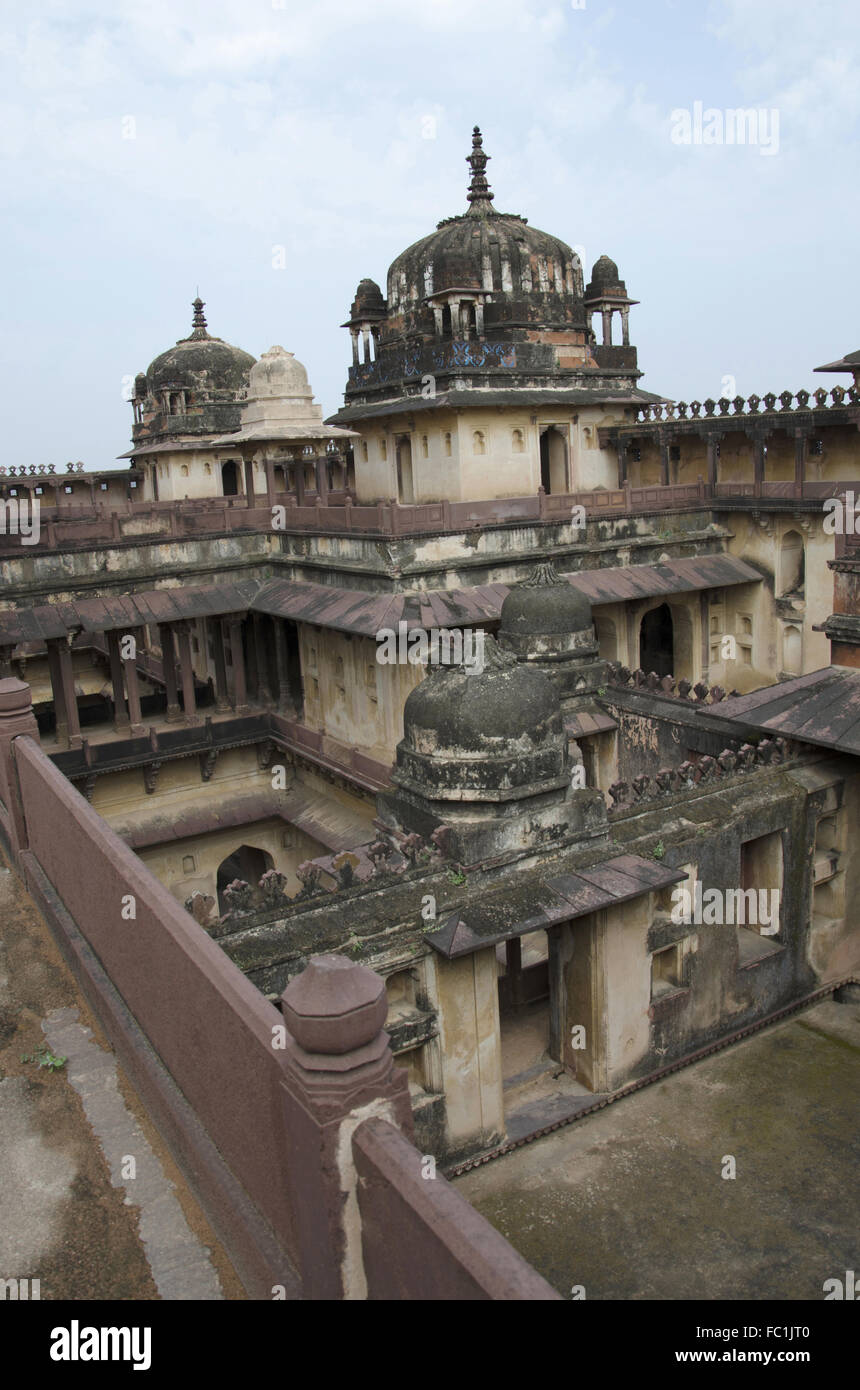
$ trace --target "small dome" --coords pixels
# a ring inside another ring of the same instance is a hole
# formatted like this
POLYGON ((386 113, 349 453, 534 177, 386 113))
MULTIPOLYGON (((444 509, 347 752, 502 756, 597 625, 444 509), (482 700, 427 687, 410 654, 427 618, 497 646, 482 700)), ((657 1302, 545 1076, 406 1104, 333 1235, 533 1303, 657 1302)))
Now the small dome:
POLYGON ((432 752, 431 744, 448 752, 478 753, 498 751, 501 744, 510 745, 512 754, 525 743, 535 746, 544 742, 561 730, 558 699, 548 678, 536 669, 513 664, 505 670, 489 669, 480 675, 460 671, 432 673, 411 692, 404 706, 404 741, 420 752, 432 752))
POLYGON ((281 346, 276 344, 263 354, 251 369, 249 379, 249 397, 253 399, 287 396, 312 400, 313 394, 309 384, 307 371, 303 364, 281 346))
POLYGON ((386 304, 379 285, 370 278, 364 278, 359 283, 350 312, 351 320, 371 321, 384 318, 386 313, 386 304))
POLYGON ((585 596, 566 580, 556 574, 551 565, 540 565, 534 578, 512 588, 502 604, 499 637, 522 635, 532 636, 557 635, 590 631, 592 624, 591 605, 585 596))
POLYGON ((243 391, 247 385, 249 372, 255 361, 252 355, 208 334, 203 313, 204 303, 198 298, 193 302, 194 314, 191 335, 156 357, 147 368, 146 377, 149 392, 154 395, 165 387, 182 386, 194 392, 211 393, 243 391))
POLYGON ((560 704, 552 682, 541 670, 520 664, 499 649, 493 637, 485 636, 484 667, 480 674, 461 667, 436 669, 410 693, 404 708, 404 737, 398 745, 394 783, 432 801, 485 801, 508 802, 558 787, 565 779, 567 749, 560 704))
POLYGON ((606 254, 600 256, 593 266, 591 279, 586 289, 585 297, 586 303, 590 300, 610 296, 626 296, 626 284, 621 278, 617 264, 606 254))

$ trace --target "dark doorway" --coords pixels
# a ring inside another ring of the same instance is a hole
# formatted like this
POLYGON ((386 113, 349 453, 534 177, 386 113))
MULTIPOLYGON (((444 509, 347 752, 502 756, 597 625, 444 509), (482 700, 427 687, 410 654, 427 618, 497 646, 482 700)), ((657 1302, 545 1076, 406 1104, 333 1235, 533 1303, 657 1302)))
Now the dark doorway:
POLYGON ((237 464, 235 460, 228 460, 221 464, 222 484, 223 496, 235 496, 239 493, 237 464))
POLYGON ((674 664, 674 639, 672 615, 668 605, 663 604, 647 613, 642 620, 640 631, 640 667, 646 673, 652 672, 661 677, 673 674, 674 664))
POLYGON ((549 447, 549 441, 547 431, 540 435, 539 445, 540 455, 540 461, 541 483, 545 493, 549 496, 551 489, 549 447))
POLYGON ((255 847, 242 845, 223 861, 217 872, 217 891, 219 907, 222 914, 229 910, 229 904, 224 895, 224 890, 235 880, 246 882, 255 888, 263 874, 275 866, 271 855, 255 847))

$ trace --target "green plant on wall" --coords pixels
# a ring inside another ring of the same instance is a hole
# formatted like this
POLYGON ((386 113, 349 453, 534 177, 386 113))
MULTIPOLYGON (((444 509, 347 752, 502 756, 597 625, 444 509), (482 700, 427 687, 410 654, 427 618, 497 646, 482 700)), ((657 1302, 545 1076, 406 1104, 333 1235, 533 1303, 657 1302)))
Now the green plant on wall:
POLYGON ((663 842, 659 841, 654 847, 652 852, 655 859, 662 860, 665 854, 665 848, 663 842))

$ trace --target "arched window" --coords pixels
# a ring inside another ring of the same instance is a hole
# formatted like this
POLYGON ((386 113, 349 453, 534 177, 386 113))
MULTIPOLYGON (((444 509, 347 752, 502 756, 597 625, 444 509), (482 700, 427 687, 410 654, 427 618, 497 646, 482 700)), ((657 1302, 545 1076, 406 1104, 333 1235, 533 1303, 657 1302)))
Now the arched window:
POLYGON ((514 429, 512 433, 512 451, 515 453, 522 453, 525 451, 524 432, 520 429, 514 429))
POLYGON ((483 455, 486 451, 486 442, 484 432, 480 430, 473 431, 473 453, 483 455))
POLYGON ((182 464, 180 470, 181 476, 188 477, 189 473, 189 469, 187 464, 182 464))
POLYGON ((805 562, 803 538, 799 532, 791 530, 783 535, 780 551, 778 596, 796 595, 803 596, 805 583, 805 562))

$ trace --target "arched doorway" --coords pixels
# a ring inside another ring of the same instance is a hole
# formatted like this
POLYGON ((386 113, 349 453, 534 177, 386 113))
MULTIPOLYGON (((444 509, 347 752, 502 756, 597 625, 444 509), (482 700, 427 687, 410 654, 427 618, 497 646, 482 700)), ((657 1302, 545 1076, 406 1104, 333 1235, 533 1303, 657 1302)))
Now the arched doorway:
POLYGON ((242 845, 223 861, 217 871, 217 891, 219 910, 223 914, 229 910, 229 904, 224 896, 224 892, 231 882, 238 879, 255 887, 264 873, 275 866, 271 855, 255 847, 242 845))
POLYGON ((541 432, 540 441, 541 484, 546 494, 563 494, 569 491, 568 472, 568 452, 567 441, 560 430, 551 426, 541 432))
POLYGON ((236 496, 239 492, 237 464, 235 460, 227 460, 221 464, 222 486, 223 496, 236 496))
POLYGON ((672 615, 669 606, 665 603, 643 615, 640 630, 640 647, 639 666, 646 673, 653 672, 661 677, 673 674, 674 660, 674 632, 672 615))

